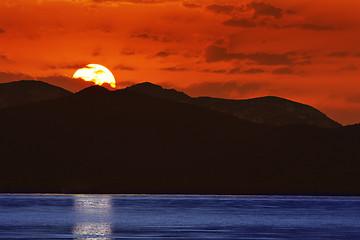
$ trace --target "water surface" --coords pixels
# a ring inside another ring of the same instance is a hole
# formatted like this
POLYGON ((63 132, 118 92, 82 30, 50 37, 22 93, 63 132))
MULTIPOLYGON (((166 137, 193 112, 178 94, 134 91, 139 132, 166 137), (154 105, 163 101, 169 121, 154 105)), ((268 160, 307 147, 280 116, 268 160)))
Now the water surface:
POLYGON ((289 197, 267 196, 204 196, 182 195, 173 196, 159 195, 0 195, 0 238, 5 239, 277 239, 308 239, 312 240, 345 239, 360 239, 360 198, 352 197, 289 197))

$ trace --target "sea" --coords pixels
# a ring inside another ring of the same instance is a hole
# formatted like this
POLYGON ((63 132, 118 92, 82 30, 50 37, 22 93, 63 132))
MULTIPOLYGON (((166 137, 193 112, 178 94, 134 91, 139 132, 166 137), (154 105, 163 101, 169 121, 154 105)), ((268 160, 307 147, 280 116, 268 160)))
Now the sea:
POLYGON ((240 196, 184 195, 39 195, 0 194, 0 239, 88 239, 96 240, 115 239, 207 239, 218 239, 275 240, 286 239, 327 240, 360 239, 360 197, 305 197, 283 196, 240 196))

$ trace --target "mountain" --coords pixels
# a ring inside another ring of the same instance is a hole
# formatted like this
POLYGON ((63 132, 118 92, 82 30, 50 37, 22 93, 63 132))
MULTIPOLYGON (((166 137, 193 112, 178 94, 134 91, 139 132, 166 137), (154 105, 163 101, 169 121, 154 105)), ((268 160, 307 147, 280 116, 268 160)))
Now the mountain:
POLYGON ((158 85, 149 82, 146 82, 137 84, 134 85, 126 88, 125 91, 128 91, 135 92, 158 98, 163 99, 181 102, 185 102, 190 101, 191 97, 182 92, 172 89, 165 89, 158 85))
POLYGON ((244 120, 273 126, 277 126, 297 124, 306 124, 326 128, 331 128, 340 127, 341 125, 328 117, 323 113, 316 109, 310 106, 285 99, 271 96, 242 100, 238 100, 204 97, 192 98, 185 94, 172 89, 165 89, 159 86, 149 83, 142 83, 130 87, 124 90, 145 94, 149 96, 180 102, 185 102, 197 105, 231 115, 244 120))
MULTIPOLYGON (((129 87, 123 90, 138 93, 157 98, 196 105, 231 115, 243 120, 273 126, 279 126, 297 124, 306 124, 326 128, 331 128, 340 127, 341 125, 328 117, 318 110, 310 106, 285 99, 277 97, 265 97, 242 100, 236 100, 206 97, 192 98, 184 93, 171 89, 165 89, 160 86, 148 82, 144 82, 129 87)), ((0 108, 59 98, 72 95, 72 93, 66 90, 44 82, 31 80, 24 80, 22 81, 0 84, 0 108)))
POLYGON ((0 108, 36 102, 64 97, 72 94, 72 93, 64 89, 44 82, 32 80, 24 80, 20 81, 5 83, 0 83, 0 108))
POLYGON ((273 126, 254 123, 237 118, 231 115, 193 104, 163 99, 127 90, 109 91, 97 85, 62 98, 0 109, 0 161, 2 173, 0 175, 0 192, 53 192, 76 193, 205 193, 228 194, 345 194, 358 195, 360 191, 358 183, 360 179, 360 152, 358 148, 360 141, 360 125, 328 129, 302 124, 295 125, 273 126))
POLYGON ((273 126, 277 126, 297 124, 306 124, 326 128, 333 128, 340 127, 341 125, 328 117, 323 113, 316 109, 310 106, 278 97, 271 96, 263 97, 243 100, 232 100, 206 97, 192 98, 191 103, 206 107, 215 110, 232 115, 238 118, 256 123, 259 123, 273 126))

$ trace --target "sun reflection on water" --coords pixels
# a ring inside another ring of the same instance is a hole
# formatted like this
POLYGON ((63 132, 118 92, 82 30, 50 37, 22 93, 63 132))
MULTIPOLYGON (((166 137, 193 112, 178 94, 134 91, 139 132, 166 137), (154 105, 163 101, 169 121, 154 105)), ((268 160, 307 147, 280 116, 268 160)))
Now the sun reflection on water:
POLYGON ((111 239, 112 231, 111 221, 112 219, 112 201, 110 196, 89 196, 79 196, 75 196, 74 201, 74 209, 76 216, 77 221, 73 228, 72 232, 76 239, 81 240, 81 239, 94 240, 104 240, 111 239))

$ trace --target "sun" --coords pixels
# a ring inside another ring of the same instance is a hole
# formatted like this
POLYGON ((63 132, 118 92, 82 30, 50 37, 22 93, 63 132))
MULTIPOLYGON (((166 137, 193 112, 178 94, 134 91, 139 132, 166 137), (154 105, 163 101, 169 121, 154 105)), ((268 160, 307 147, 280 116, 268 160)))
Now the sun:
POLYGON ((114 88, 116 87, 116 82, 114 77, 110 70, 103 66, 98 64, 89 64, 85 67, 79 69, 74 73, 73 78, 80 78, 86 81, 93 81, 96 85, 101 85, 105 83, 111 84, 109 85, 114 88))

